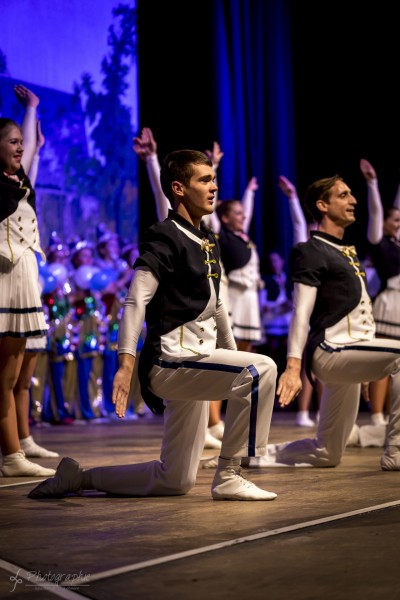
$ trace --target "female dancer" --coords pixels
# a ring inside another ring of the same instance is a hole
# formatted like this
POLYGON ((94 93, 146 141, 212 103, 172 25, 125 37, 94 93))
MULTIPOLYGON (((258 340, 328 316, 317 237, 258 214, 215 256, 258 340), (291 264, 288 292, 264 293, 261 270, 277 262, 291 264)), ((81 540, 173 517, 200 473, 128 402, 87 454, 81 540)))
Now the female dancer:
POLYGON ((27 338, 39 337, 48 333, 40 297, 37 261, 35 251, 44 255, 41 249, 35 206, 35 193, 26 174, 30 169, 36 146, 36 108, 39 103, 39 98, 24 86, 16 86, 15 90, 18 98, 25 107, 24 123, 25 139, 23 141, 21 128, 13 120, 0 118, 0 241, 0 439, 1 450, 3 458, 2 471, 3 476, 47 476, 54 473, 54 469, 47 469, 27 460, 19 439, 14 389, 20 374, 27 338))
MULTIPOLYGON (((374 301, 373 312, 376 324, 376 336, 400 340, 400 242, 399 238, 400 228, 400 208, 394 205, 384 209, 381 201, 376 172, 372 165, 366 159, 361 159, 360 168, 366 180, 368 189, 368 222, 367 237, 371 248, 370 253, 381 283, 381 289, 374 301)), ((369 384, 369 398, 371 413, 371 420, 374 425, 386 425, 386 420, 384 413, 386 400, 389 392, 389 378, 387 377, 369 384)))

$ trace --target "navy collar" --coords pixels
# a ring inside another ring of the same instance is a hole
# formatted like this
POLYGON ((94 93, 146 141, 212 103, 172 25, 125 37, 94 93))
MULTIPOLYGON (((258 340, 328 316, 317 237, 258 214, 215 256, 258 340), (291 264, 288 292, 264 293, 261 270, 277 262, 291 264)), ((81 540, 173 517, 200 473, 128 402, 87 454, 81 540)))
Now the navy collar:
POLYGON ((346 246, 348 245, 344 240, 331 235, 325 232, 324 232, 317 230, 313 230, 309 233, 311 237, 317 236, 337 245, 346 246))
POLYGON ((206 235, 207 235, 212 231, 206 227, 201 221, 200 225, 200 229, 193 226, 189 221, 179 214, 172 209, 169 209, 168 214, 168 218, 175 221, 195 235, 201 239, 206 235))

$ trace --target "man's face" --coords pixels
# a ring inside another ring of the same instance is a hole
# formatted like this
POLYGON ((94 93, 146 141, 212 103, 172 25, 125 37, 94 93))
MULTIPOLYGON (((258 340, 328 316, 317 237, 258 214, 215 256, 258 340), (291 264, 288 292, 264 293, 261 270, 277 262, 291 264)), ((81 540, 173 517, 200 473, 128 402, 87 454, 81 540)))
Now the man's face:
POLYGON ((337 181, 331 189, 331 192, 329 202, 320 201, 325 215, 331 222, 338 226, 345 228, 355 221, 355 207, 357 202, 350 189, 344 181, 337 181))
POLYGON ((184 193, 182 201, 190 215, 195 218, 200 218, 207 214, 211 214, 214 210, 215 198, 215 194, 218 188, 215 182, 215 174, 213 168, 202 164, 197 165, 193 165, 193 173, 188 186, 182 186, 184 193))

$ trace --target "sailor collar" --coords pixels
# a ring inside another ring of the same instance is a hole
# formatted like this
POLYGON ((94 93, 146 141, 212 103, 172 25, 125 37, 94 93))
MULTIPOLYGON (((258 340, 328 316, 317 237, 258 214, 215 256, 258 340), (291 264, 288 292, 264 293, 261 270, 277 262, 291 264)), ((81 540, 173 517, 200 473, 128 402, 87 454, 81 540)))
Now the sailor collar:
POLYGON ((336 237, 324 232, 316 230, 317 231, 311 231, 311 237, 318 240, 322 241, 330 245, 335 247, 345 255, 349 255, 355 257, 357 254, 355 246, 346 244, 342 239, 336 237))
POLYGON ((200 229, 195 227, 186 219, 170 208, 167 217, 174 221, 189 232, 196 237, 201 241, 205 236, 207 237, 212 231, 206 227, 201 221, 200 225, 200 229))

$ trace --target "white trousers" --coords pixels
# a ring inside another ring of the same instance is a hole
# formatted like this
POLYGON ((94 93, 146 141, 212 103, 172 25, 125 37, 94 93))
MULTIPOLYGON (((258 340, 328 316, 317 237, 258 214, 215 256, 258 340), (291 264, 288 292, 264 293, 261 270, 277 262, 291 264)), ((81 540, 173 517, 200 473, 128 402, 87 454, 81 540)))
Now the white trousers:
POLYGON ((288 464, 305 463, 319 467, 334 467, 340 463, 350 433, 358 415, 361 383, 378 380, 386 376, 391 376, 391 411, 386 435, 385 446, 391 445, 400 447, 400 341, 389 339, 379 338, 329 350, 319 347, 314 351, 312 369, 318 379, 324 384, 319 413, 319 420, 316 437, 277 445, 276 450, 276 462, 288 464))
POLYGON ((160 459, 138 464, 93 468, 89 472, 94 489, 117 494, 133 496, 178 495, 187 493, 194 485, 204 445, 209 415, 209 400, 227 400, 224 435, 220 455, 225 458, 235 458, 264 455, 266 451, 275 395, 277 368, 273 360, 264 355, 231 350, 217 349, 209 357, 172 363, 163 361, 153 368, 150 374, 150 389, 160 397, 165 398, 164 427, 160 459))

